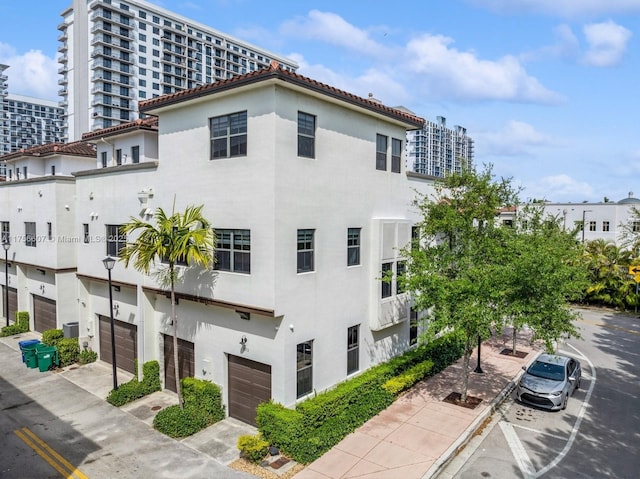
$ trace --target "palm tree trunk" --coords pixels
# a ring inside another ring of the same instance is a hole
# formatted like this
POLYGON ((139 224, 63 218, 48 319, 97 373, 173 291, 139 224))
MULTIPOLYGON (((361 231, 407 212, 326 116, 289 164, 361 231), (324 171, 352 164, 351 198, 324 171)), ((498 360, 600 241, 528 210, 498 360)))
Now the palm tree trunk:
POLYGON ((177 390, 179 404, 181 409, 184 409, 182 394, 180 383, 180 374, 179 365, 178 348, 177 325, 177 320, 175 296, 175 289, 173 277, 173 265, 170 265, 171 283, 171 312, 173 327, 173 350, 174 362, 175 380, 176 392, 177 390))

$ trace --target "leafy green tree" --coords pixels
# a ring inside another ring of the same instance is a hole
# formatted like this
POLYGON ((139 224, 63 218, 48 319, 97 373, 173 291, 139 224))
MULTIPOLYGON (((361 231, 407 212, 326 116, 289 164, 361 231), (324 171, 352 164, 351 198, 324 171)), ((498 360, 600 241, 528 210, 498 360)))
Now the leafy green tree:
POLYGON ((503 229, 504 246, 501 251, 499 272, 494 279, 500 283, 500 309, 507 324, 512 325, 512 353, 516 353, 518 331, 525 325, 531 327, 534 333, 533 340, 539 339, 544 341, 547 349, 552 350, 554 342, 562 335, 579 336, 573 322, 578 315, 569 308, 569 301, 577 299, 587 286, 587 271, 582 260, 582 247, 575 239, 574 233, 565 231, 557 217, 545 216, 543 205, 527 205, 518 211, 513 227, 503 229))
POLYGON ((203 217, 202 206, 188 206, 183 213, 175 212, 168 216, 161 207, 156 210, 153 217, 155 224, 150 223, 131 217, 129 222, 120 228, 123 234, 140 233, 120 251, 120 260, 124 262, 127 268, 132 261, 134 269, 149 275, 153 267, 153 275, 163 287, 169 287, 171 298, 171 315, 173 326, 173 346, 176 386, 180 408, 183 404, 180 380, 178 354, 177 320, 175 294, 175 285, 181 278, 179 264, 185 264, 190 267, 197 265, 207 267, 212 264, 215 259, 214 253, 215 235, 209 222, 203 217))
POLYGON ((631 251, 640 256, 640 209, 635 206, 631 206, 631 214, 627 222, 620 225, 622 231, 623 247, 631 251))
POLYGON ((590 283, 586 289, 586 301, 619 308, 623 308, 637 304, 637 299, 635 293, 635 283, 628 273, 628 266, 633 263, 633 255, 630 250, 622 249, 612 242, 601 239, 586 242, 583 259, 589 272, 589 279, 590 283))
POLYGON ((517 194, 512 187, 509 180, 493 181, 491 167, 487 166, 482 172, 470 169, 446 177, 436 183, 434 196, 418 196, 414 203, 423 217, 419 224, 420 243, 423 247, 406 249, 403 254, 408 258, 407 273, 403 278, 404 288, 414 293, 415 309, 429 311, 428 334, 434 334, 451 328, 463 331, 465 339, 463 359, 463 386, 461 394, 462 402, 467 400, 470 357, 479 337, 487 338, 491 325, 501 321, 502 316, 499 310, 500 285, 495 282, 496 263, 494 259, 500 252, 502 234, 495 221, 496 214, 501 207, 517 204, 517 194))

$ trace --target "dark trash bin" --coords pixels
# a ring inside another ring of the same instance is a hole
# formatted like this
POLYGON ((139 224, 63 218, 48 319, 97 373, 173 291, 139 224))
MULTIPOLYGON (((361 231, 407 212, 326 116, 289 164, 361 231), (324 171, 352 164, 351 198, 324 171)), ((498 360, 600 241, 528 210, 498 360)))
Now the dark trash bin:
POLYGON ((79 322, 71 322, 63 324, 63 337, 66 338, 77 338, 79 335, 79 322))
POLYGON ((27 345, 23 346, 23 351, 22 353, 24 357, 25 363, 28 368, 38 368, 37 356, 37 352, 36 350, 37 346, 41 344, 39 341, 38 343, 32 344, 27 345))
POLYGON ((35 345, 41 342, 40 340, 36 339, 32 339, 30 340, 19 341, 18 343, 20 348, 22 358, 22 362, 24 363, 26 362, 25 360, 24 347, 29 346, 35 345))
POLYGON ((36 346, 37 364, 40 372, 45 372, 51 369, 59 364, 57 346, 49 346, 39 345, 41 346, 36 346))

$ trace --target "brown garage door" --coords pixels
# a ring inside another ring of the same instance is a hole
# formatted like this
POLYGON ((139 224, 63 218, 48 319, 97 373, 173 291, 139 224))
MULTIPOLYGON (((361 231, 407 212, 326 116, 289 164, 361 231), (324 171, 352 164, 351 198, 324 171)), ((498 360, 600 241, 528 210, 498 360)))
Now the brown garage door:
MULTIPOLYGON (((178 360, 181 379, 187 377, 194 377, 195 373, 195 366, 194 343, 178 338, 178 360)), ((175 377, 175 368, 173 352, 173 336, 169 335, 163 335, 164 347, 164 354, 165 388, 170 390, 176 392, 175 377)))
POLYGON ((271 366, 269 365, 245 359, 237 356, 228 355, 229 416, 233 417, 249 424, 256 425, 256 408, 260 403, 269 401, 271 398, 271 366))
MULTIPOLYGON (((9 288, 8 291, 9 316, 10 321, 15 321, 15 314, 17 310, 17 290, 13 288, 9 288)), ((3 308, 7 308, 4 306, 5 296, 5 285, 2 288, 2 296, 3 308)), ((6 309, 3 309, 2 316, 4 316, 6 312, 6 309)))
POLYGON ((50 299, 39 296, 33 295, 34 319, 34 327, 35 331, 42 332, 52 329, 57 329, 56 308, 56 302, 50 299))
MULTIPOLYGON (((115 350, 116 348, 116 366, 131 373, 135 373, 135 360, 137 356, 137 329, 136 325, 117 320, 114 320, 115 350)), ((112 364, 111 331, 110 322, 110 318, 99 314, 100 359, 112 364)))

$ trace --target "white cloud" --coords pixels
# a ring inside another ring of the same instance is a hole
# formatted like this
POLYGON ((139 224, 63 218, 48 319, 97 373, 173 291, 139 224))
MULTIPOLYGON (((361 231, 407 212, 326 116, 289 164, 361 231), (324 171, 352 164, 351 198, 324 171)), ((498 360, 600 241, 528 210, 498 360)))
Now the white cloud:
POLYGON ((580 49, 579 41, 569 25, 563 24, 555 27, 553 31, 555 38, 555 42, 553 45, 545 46, 533 51, 523 53, 519 57, 524 61, 538 61, 550 58, 559 58, 568 60, 572 60, 578 57, 580 49))
POLYGON ((588 51, 584 54, 584 62, 589 65, 601 67, 606 67, 615 65, 619 63, 626 49, 628 42, 632 35, 628 29, 609 20, 608 22, 588 24, 584 26, 583 31, 589 47, 588 51))
POLYGON ((488 8, 495 11, 505 13, 542 13, 556 16, 571 17, 589 15, 618 14, 626 13, 630 14, 635 13, 640 13, 640 2, 637 0, 467 0, 472 4, 488 8))
POLYGON ((279 31, 285 35, 305 39, 311 39, 318 40, 344 48, 369 55, 384 55, 387 50, 383 46, 371 39, 367 32, 354 26, 335 13, 311 10, 306 17, 298 17, 282 24, 279 31))
POLYGON ((48 57, 39 50, 31 50, 21 55, 11 46, 0 42, 0 62, 11 67, 5 71, 8 77, 8 93, 20 94, 43 99, 58 100, 57 90, 59 89, 57 82, 58 78, 58 65, 55 59, 48 57))
POLYGON ((566 174, 561 174, 557 175, 543 177, 535 181, 529 182, 522 196, 528 198, 544 199, 555 202, 568 201, 592 201, 599 197, 592 186, 586 182, 578 180, 566 174), (546 197, 545 194, 551 191, 555 194, 553 198, 546 197))
POLYGON ((514 120, 509 122, 500 131, 486 132, 478 132, 474 133, 474 138, 479 155, 484 156, 529 156, 532 149, 553 146, 560 146, 560 142, 551 136, 537 130, 531 125, 524 122, 514 120))

